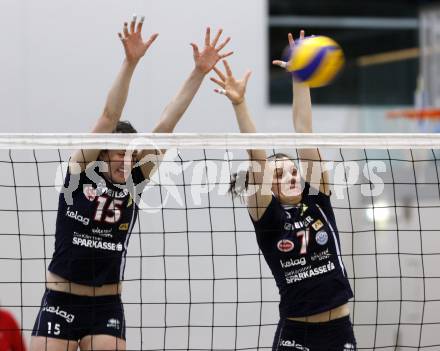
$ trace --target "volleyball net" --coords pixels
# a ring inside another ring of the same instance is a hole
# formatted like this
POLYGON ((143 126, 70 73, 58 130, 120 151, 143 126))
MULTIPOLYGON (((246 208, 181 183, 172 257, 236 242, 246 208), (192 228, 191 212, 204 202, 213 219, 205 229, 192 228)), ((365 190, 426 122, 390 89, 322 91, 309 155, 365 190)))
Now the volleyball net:
POLYGON ((246 148, 264 148, 270 154, 282 151, 298 161, 297 149, 320 146, 326 167, 331 173, 332 202, 341 239, 342 256, 355 297, 349 303, 359 350, 440 350, 440 175, 440 136, 435 134, 405 135, 369 134, 307 135, 292 134, 224 135, 136 135, 53 135, 0 135, 0 300, 2 306, 12 311, 20 322, 28 343, 45 287, 46 271, 53 252, 58 199, 67 169, 67 162, 73 149, 168 149, 154 175, 143 191, 138 220, 133 229, 127 254, 123 293, 127 332, 127 350, 270 350, 278 318, 278 290, 256 242, 255 234, 245 204, 228 192, 232 174, 249 168, 246 148))

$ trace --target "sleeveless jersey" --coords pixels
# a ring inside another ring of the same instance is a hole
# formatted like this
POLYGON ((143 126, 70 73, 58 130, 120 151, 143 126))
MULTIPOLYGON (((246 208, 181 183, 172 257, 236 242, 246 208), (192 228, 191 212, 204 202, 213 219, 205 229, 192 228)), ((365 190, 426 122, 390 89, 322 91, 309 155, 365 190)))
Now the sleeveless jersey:
POLYGON ((280 293, 280 318, 307 316, 326 311, 346 303, 353 295, 341 257, 339 236, 331 203, 330 197, 312 188, 306 182, 301 201, 297 206, 283 206, 275 196, 259 221, 253 221, 259 246, 274 277, 280 293))
MULTIPOLYGON (((132 196, 134 190, 123 184, 114 184, 108 181, 95 166, 94 171, 101 179, 96 183, 87 176, 85 171, 73 176, 68 169, 64 186, 66 190, 74 176, 79 177, 79 184, 72 194, 72 200, 70 204, 64 192, 61 193, 59 199, 55 238, 55 251, 48 270, 72 282, 92 286, 101 286, 105 284, 116 283, 122 280, 125 266, 126 252, 131 232, 137 217, 138 207, 132 196)), ((143 183, 144 178, 140 168, 136 166, 132 171, 133 184, 143 183)))

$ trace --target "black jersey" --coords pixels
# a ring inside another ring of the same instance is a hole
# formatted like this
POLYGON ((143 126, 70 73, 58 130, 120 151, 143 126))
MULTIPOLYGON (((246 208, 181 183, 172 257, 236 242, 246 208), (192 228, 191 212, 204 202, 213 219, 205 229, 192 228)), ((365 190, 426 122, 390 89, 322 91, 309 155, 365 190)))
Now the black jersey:
MULTIPOLYGON (((57 215, 55 239, 55 251, 48 270, 70 281, 91 286, 99 286, 111 283, 116 283, 122 280, 125 266, 126 252, 131 232, 137 218, 138 208, 137 203, 133 199, 134 189, 129 189, 127 185, 113 184, 106 179, 97 167, 92 167, 101 180, 93 182, 83 171, 78 175, 71 175, 69 169, 65 181, 64 187, 69 188, 69 183, 75 176, 79 176, 79 185, 73 192, 70 202, 64 192, 60 194, 57 215)), ((139 167, 135 167, 132 172, 132 178, 133 182, 129 182, 132 186, 143 182, 144 178, 139 167)))
POLYGON ((274 195, 262 218, 254 223, 258 244, 273 274, 280 293, 280 314, 282 318, 307 316, 326 311, 346 303, 353 295, 341 257, 339 235, 336 225, 334 213, 330 201, 330 197, 312 188, 306 182, 301 201, 297 206, 283 206, 274 195))

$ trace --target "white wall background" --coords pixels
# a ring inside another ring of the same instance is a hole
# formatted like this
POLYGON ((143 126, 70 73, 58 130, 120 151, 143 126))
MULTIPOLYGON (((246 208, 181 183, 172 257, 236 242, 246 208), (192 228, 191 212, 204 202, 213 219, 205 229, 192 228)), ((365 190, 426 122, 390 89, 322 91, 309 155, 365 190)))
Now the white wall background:
MULTIPOLYGON (((79 1, 57 0, 1 0, 0 9, 2 55, 0 59, 0 100, 2 104, 2 117, 1 132, 87 132, 100 113, 107 93, 122 61, 123 51, 116 33, 122 29, 122 23, 131 18, 132 13, 146 16, 145 35, 158 31, 160 37, 141 62, 135 74, 124 118, 131 120, 140 131, 150 131, 166 104, 177 91, 193 67, 192 52, 189 42, 203 43, 205 27, 223 28, 226 36, 231 36, 232 40, 228 48, 234 50, 235 54, 230 60, 236 74, 241 76, 249 67, 254 73, 249 85, 247 98, 259 130, 266 132, 291 130, 290 108, 272 108, 268 105, 267 78, 268 69, 266 0, 225 0, 221 2, 197 0, 174 1, 128 0, 124 1, 108 0, 79 1)), ((214 84, 206 79, 192 105, 175 131, 182 132, 231 132, 237 129, 230 105, 224 98, 213 93, 214 84)), ((316 132, 356 130, 357 109, 337 108, 317 108, 315 112, 316 132)))

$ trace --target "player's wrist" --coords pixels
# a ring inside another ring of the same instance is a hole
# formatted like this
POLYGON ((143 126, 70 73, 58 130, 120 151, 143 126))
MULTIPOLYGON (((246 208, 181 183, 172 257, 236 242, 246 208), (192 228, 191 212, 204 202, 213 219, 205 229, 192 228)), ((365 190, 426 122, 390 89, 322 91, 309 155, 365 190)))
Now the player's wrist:
POLYGON ((194 78, 202 79, 206 76, 207 72, 202 68, 197 66, 195 66, 191 74, 194 78))
POLYGON ((124 65, 128 68, 132 70, 134 70, 139 62, 140 61, 140 57, 139 59, 127 58, 127 56, 124 60, 123 65, 124 65))
POLYGON ((243 98, 234 100, 231 100, 231 102, 234 107, 238 107, 244 105, 245 101, 245 100, 244 96, 243 98))
POLYGON ((298 82, 294 80, 292 80, 292 90, 298 94, 305 93, 311 88, 305 83, 298 82))

